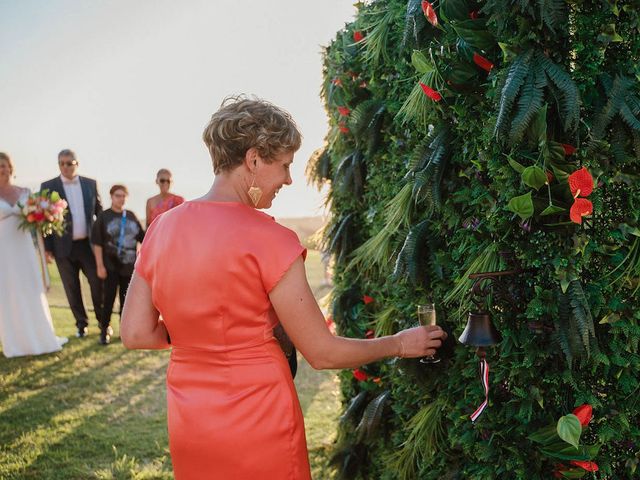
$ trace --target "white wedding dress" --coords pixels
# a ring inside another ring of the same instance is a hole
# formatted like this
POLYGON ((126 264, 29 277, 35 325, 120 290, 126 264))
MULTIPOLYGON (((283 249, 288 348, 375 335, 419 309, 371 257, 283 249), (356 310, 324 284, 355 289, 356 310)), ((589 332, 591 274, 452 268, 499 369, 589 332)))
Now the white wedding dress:
MULTIPOLYGON (((30 232, 18 229, 20 208, 17 204, 13 206, 0 197, 0 341, 4 355, 10 357, 41 354, 59 351, 67 339, 55 336, 49 308, 45 294, 39 258, 30 232)), ((24 204, 30 191, 24 189, 19 198, 19 202, 24 204)))

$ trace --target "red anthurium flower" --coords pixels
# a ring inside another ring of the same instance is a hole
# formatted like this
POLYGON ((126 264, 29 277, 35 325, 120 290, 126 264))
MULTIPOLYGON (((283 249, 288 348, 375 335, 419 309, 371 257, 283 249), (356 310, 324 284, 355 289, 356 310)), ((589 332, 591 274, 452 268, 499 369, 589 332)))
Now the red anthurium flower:
POLYGON ((369 377, 365 372, 358 368, 357 368, 353 370, 353 376, 359 381, 366 381, 369 377))
POLYGON ((375 337, 375 334, 373 330, 367 330, 367 332, 365 334, 365 338, 367 339, 371 339, 375 337))
POLYGON ((343 123, 338 124, 340 132, 344 133, 348 133, 349 132, 349 128, 343 123))
POLYGON ((331 334, 336 335, 336 326, 332 316, 330 315, 325 319, 326 323, 326 324, 331 334))
POLYGON ((363 298, 363 302, 367 305, 375 301, 374 298, 371 297, 367 295, 364 295, 363 298))
POLYGON ((592 418, 592 407, 588 404, 584 404, 574 409, 572 413, 579 419, 580 423, 583 427, 588 425, 592 418))
POLYGON ((576 171, 569 176, 568 180, 571 192, 575 199, 577 196, 587 197, 592 193, 594 185, 593 179, 588 170, 584 166, 581 169, 576 171))
POLYGON ((428 21, 434 26, 438 26, 438 19, 434 9, 431 3, 425 0, 421 2, 423 12, 428 21))
POLYGON ((567 156, 571 155, 575 153, 576 149, 574 146, 567 144, 561 144, 562 148, 563 146, 564 151, 567 156))
POLYGON ((599 469, 598 465, 594 462, 588 461, 579 461, 573 460, 569 462, 575 466, 579 467, 587 471, 592 472, 598 471, 599 469))
POLYGON ((379 384, 380 384, 382 380, 381 379, 380 377, 376 377, 372 379, 374 383, 379 384))
POLYGON ((477 19, 478 17, 478 13, 477 11, 473 11, 469 13, 469 18, 473 20, 477 19))
POLYGON ((347 107, 343 106, 339 106, 338 109, 339 114, 342 116, 349 116, 350 113, 350 109, 347 107))
POLYGON ((488 72, 490 72, 494 65, 487 59, 479 54, 474 52, 473 57, 473 62, 481 68, 487 71, 488 72))
POLYGON ((442 98, 441 94, 431 88, 423 83, 419 83, 424 93, 431 99, 437 102, 441 100, 442 98))
POLYGON ((337 77, 332 80, 332 84, 335 86, 342 87, 342 82, 340 78, 337 77))
POLYGON ((363 33, 360 31, 355 31, 353 35, 353 38, 355 42, 360 42, 364 37, 363 33))
POLYGON ((570 217, 573 222, 578 224, 582 224, 582 217, 590 215, 593 211, 593 207, 592 202, 587 199, 581 198, 576 198, 574 203, 570 210, 570 217))

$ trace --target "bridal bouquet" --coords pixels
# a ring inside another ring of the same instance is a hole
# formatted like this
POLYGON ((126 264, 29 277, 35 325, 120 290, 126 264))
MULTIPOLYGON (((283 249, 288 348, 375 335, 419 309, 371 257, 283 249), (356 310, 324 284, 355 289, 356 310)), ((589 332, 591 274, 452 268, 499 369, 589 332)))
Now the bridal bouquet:
POLYGON ((67 202, 61 198, 58 192, 50 192, 46 189, 39 192, 34 193, 29 196, 24 205, 20 204, 21 210, 21 219, 20 228, 40 232, 44 237, 54 233, 61 236, 64 231, 64 218, 67 208, 67 202))

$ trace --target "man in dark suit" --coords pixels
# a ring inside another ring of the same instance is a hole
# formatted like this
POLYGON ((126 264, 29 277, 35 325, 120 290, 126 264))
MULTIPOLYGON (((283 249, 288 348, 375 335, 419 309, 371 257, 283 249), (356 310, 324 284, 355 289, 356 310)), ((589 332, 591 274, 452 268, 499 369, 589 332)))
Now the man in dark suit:
POLYGON ((88 333, 88 317, 82 299, 79 273, 81 270, 89 282, 96 319, 101 326, 102 306, 102 281, 98 278, 95 259, 90 240, 92 227, 97 215, 102 211, 102 207, 95 180, 77 175, 79 164, 73 151, 65 148, 58 155, 58 163, 61 175, 43 183, 40 188, 58 192, 68 203, 68 212, 65 219, 66 226, 63 236, 50 235, 45 238, 45 248, 48 259, 55 258, 65 292, 77 325, 77 337, 83 338, 88 333))

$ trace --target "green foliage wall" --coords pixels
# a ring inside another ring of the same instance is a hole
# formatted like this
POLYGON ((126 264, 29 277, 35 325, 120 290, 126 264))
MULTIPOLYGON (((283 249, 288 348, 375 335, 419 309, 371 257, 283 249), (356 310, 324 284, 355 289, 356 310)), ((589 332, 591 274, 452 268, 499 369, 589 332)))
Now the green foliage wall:
POLYGON ((489 407, 474 424, 468 417, 484 398, 474 350, 456 343, 443 347, 441 364, 425 366, 414 360, 392 360, 341 373, 345 407, 334 461, 342 478, 401 479, 548 479, 554 476, 622 479, 634 477, 640 456, 639 372, 640 306, 640 119, 640 22, 638 1, 444 0, 433 2, 387 0, 362 3, 355 21, 344 28, 326 50, 323 93, 331 124, 326 146, 309 162, 308 175, 316 184, 329 184, 328 202, 333 216, 324 233, 324 247, 335 262, 334 319, 340 334, 353 337, 390 334, 416 323, 415 304, 434 299, 440 321, 456 339, 464 328, 471 304, 469 273, 511 268, 508 252, 523 271, 508 279, 511 301, 490 294, 483 300, 504 340, 486 356, 491 366, 489 407), (582 432, 579 448, 545 444, 535 434, 584 403, 592 406, 594 418, 582 432), (584 167, 593 176, 593 192, 571 190, 569 176, 584 167), (600 470, 592 474, 570 461, 578 459, 596 462, 600 470))

